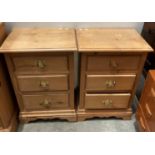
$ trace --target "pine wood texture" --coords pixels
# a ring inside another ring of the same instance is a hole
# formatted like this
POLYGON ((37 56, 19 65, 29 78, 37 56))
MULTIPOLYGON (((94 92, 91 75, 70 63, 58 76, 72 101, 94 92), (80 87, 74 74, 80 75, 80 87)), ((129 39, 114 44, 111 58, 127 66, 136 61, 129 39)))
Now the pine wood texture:
POLYGON ((100 52, 104 51, 113 52, 128 52, 133 51, 138 52, 146 52, 152 51, 152 49, 146 42, 138 33, 135 29, 124 28, 116 29, 110 28, 112 29, 106 28, 108 29, 98 28, 85 28, 81 29, 77 29, 77 32, 78 48, 80 52, 93 52, 95 51, 100 52))
POLYGON ((57 110, 62 109, 60 110, 69 108, 69 104, 67 103, 69 103, 68 98, 69 98, 68 94, 58 93, 49 93, 43 94, 45 93, 39 93, 41 94, 29 95, 23 95, 22 97, 24 104, 25 111, 28 110, 32 111, 43 110, 43 111, 56 109, 57 110))
POLYGON ((116 70, 119 71, 119 70, 124 71, 131 70, 136 71, 138 69, 140 61, 140 55, 135 55, 137 54, 133 55, 134 54, 123 55, 119 54, 115 55, 109 55, 109 53, 106 53, 108 54, 104 56, 104 57, 100 55, 99 54, 95 56, 96 55, 88 55, 88 62, 87 67, 88 71, 102 71, 100 70, 104 71, 108 71, 108 72, 116 70))
POLYGON ((10 89, 10 84, 8 76, 8 73, 6 73, 6 67, 4 67, 4 61, 2 56, 0 56, 0 123, 0 131, 16 131, 17 127, 17 108, 14 106, 16 106, 12 91, 12 89, 10 89))
POLYGON ((77 40, 78 50, 80 53, 80 100, 77 112, 78 120, 84 120, 89 118, 98 117, 114 117, 126 119, 130 119, 132 114, 131 105, 139 79, 148 52, 152 52, 152 49, 136 31, 132 29, 95 29, 91 28, 89 29, 77 29, 76 33, 77 35, 77 40))
POLYGON ((43 91, 64 91, 68 90, 68 77, 69 76, 61 74, 63 75, 42 75, 38 76, 34 75, 30 76, 32 75, 25 76, 21 75, 17 76, 18 86, 19 86, 19 90, 23 92, 40 91, 40 92, 43 91))
POLYGON ((61 55, 57 52, 58 53, 54 53, 54 51, 52 56, 49 51, 49 53, 42 52, 44 53, 34 54, 27 54, 27 52, 20 54, 12 54, 12 62, 14 66, 14 69, 17 74, 46 74, 59 73, 63 73, 61 72, 67 73, 68 71, 68 58, 66 54, 67 53, 61 53, 61 55))
POLYGON ((14 28, 11 33, 7 38, 3 44, 1 48, 1 52, 4 53, 19 53, 27 51, 28 52, 35 52, 42 51, 40 52, 49 51, 71 51, 75 51, 76 49, 74 29, 62 28, 14 28))
POLYGON ((88 109, 117 109, 128 108, 128 104, 131 94, 86 94, 85 99, 85 108, 88 109))
POLYGON ((147 76, 147 79, 146 79, 144 88, 141 96, 140 101, 137 112, 136 113, 137 123, 140 130, 141 131, 145 131, 154 132, 155 130, 155 72, 154 70, 150 70, 147 76))
POLYGON ((21 29, 14 29, 8 37, 2 46, 1 50, 4 54, 12 81, 18 102, 20 108, 20 112, 19 117, 22 122, 27 122, 39 119, 52 119, 57 118, 62 119, 66 119, 70 121, 76 121, 76 117, 74 101, 74 53, 76 50, 75 33, 73 29, 61 29, 57 28, 53 29, 45 28, 42 29, 38 28, 25 28, 21 29))
POLYGON ((109 89, 109 91, 113 90, 114 91, 120 91, 124 90, 128 91, 132 90, 136 76, 135 74, 131 75, 133 74, 125 75, 117 75, 113 74, 115 75, 87 75, 86 82, 86 90, 89 91, 105 91, 103 90, 108 91, 109 89))
MULTIPOLYGON (((10 84, 11 86, 8 76, 7 69, 5 64, 4 59, 2 55, 0 55, 0 131, 8 131, 6 132, 12 131, 16 131, 17 127, 17 108, 15 107, 15 103, 16 101, 14 99, 11 87, 10 84)), ((4 23, 0 23, 0 40, 1 44, 2 42, 6 36, 5 31, 4 23)))

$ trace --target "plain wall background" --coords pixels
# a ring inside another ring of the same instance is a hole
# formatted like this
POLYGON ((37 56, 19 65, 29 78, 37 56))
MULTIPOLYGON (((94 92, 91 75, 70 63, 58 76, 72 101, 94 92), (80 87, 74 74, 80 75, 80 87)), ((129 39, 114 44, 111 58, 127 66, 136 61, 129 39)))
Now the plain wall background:
POLYGON ((141 32, 143 26, 143 22, 6 22, 6 26, 8 31, 9 31, 14 27, 72 27, 76 28, 81 27, 127 27, 134 28, 138 30, 138 32, 141 32))
MULTIPOLYGON (((6 22, 6 29, 9 33, 13 27, 69 27, 74 28, 91 27, 107 27, 124 28, 135 28, 140 34, 142 30, 142 28, 144 23, 142 22, 6 22)), ((78 84, 78 65, 78 54, 75 54, 75 84, 75 88, 78 84)))

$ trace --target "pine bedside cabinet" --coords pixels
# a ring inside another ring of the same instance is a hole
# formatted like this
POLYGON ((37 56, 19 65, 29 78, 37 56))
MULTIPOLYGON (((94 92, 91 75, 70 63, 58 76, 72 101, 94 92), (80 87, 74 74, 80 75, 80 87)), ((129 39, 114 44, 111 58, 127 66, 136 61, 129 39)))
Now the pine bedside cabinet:
POLYGON ((70 121, 76 121, 76 117, 74 103, 74 51, 76 51, 75 33, 75 29, 55 28, 14 28, 5 41, 1 48, 1 52, 4 53, 9 72, 11 77, 14 88, 20 109, 20 113, 19 117, 21 121, 26 122, 38 119, 54 119, 52 118, 66 119, 70 121))
POLYGON ((139 131, 154 132, 155 132, 155 70, 150 70, 148 73, 145 83, 144 89, 141 96, 140 101, 137 112, 136 113, 137 124, 139 129, 139 131))
POLYGON ((114 117, 126 119, 130 119, 132 114, 131 105, 135 92, 138 81, 143 68, 144 63, 148 52, 152 52, 152 49, 137 32, 133 29, 114 29, 92 28, 88 29, 77 29, 76 34, 77 36, 78 50, 80 53, 81 74, 80 77, 80 101, 77 112, 78 120, 84 120, 88 118, 97 117, 114 117))
MULTIPOLYGON (((7 71, 7 68, 5 63, 4 58, 2 54, 0 54, 0 131, 5 131, 7 132, 12 131, 16 131, 17 125, 17 109, 15 105, 14 95, 10 85, 11 84, 10 82, 9 75, 7 71)), ((3 41, 6 36, 4 23, 0 23, 0 45, 1 45, 3 41)))

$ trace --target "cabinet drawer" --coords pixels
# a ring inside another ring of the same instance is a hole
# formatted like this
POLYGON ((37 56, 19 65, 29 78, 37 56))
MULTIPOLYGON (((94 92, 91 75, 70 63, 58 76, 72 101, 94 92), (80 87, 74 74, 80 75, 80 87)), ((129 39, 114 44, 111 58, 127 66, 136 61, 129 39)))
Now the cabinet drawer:
POLYGON ((139 129, 141 132, 148 131, 150 131, 150 129, 149 129, 147 124, 146 123, 145 117, 144 117, 142 112, 140 108, 141 107, 139 107, 136 113, 136 117, 139 129))
POLYGON ((48 73, 63 72, 67 72, 68 70, 68 63, 67 56, 53 56, 55 55, 35 56, 27 55, 23 56, 17 55, 18 56, 13 56, 12 58, 14 66, 16 72, 20 74, 41 74, 48 73))
POLYGON ((36 110, 34 111, 39 110, 47 110, 67 108, 69 104, 68 103, 68 94, 64 94, 58 93, 60 94, 47 94, 31 95, 23 95, 22 97, 25 109, 26 110, 36 110))
POLYGON ((155 121, 155 116, 154 112, 155 110, 155 106, 153 105, 152 104, 152 103, 146 101, 145 104, 144 103, 141 107, 144 113, 144 115, 147 121, 149 122, 153 121, 154 124, 155 121))
MULTIPOLYGON (((152 89, 150 85, 149 84, 150 88, 146 90, 145 88, 145 97, 143 94, 143 100, 141 102, 141 107, 144 112, 144 113, 148 119, 152 118, 152 115, 154 115, 155 107, 155 103, 154 105, 155 101, 155 91, 153 87, 152 89)), ((145 87, 146 89, 146 86, 145 87)))
POLYGON ((128 108, 129 101, 131 94, 127 94, 129 93, 125 94, 86 94, 85 97, 85 105, 86 109, 117 109, 128 108))
POLYGON ((66 75, 44 75, 40 76, 18 76, 17 78, 19 89, 19 90, 24 92, 25 91, 51 91, 64 90, 68 90, 68 76, 66 75))
POLYGON ((86 90, 96 90, 94 91, 101 90, 116 90, 120 91, 125 90, 132 90, 134 83, 136 75, 87 75, 86 82, 86 90))
POLYGON ((88 56, 87 59, 88 63, 87 61, 87 70, 90 71, 131 71, 129 70, 134 71, 138 70, 139 64, 140 64, 140 60, 141 56, 137 55, 133 56, 130 55, 126 56, 115 56, 111 55, 113 56, 88 56))
POLYGON ((149 126, 151 131, 155 131, 155 96, 154 92, 155 93, 153 88, 151 88, 151 92, 144 102, 143 103, 142 105, 141 103, 141 108, 143 112, 148 125, 149 126))

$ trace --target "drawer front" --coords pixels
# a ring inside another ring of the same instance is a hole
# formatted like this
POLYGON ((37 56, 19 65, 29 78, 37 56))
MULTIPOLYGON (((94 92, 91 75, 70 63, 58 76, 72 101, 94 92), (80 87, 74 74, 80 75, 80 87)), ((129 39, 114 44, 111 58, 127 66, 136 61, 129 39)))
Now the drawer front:
POLYGON ((13 56, 12 58, 14 66, 16 72, 20 74, 37 74, 48 73, 63 72, 67 72, 68 70, 68 57, 66 56, 53 56, 50 55, 46 56, 13 56))
POLYGON ((136 75, 87 75, 86 82, 86 89, 89 90, 96 90, 94 91, 101 90, 116 90, 120 91, 125 90, 132 90, 134 83, 136 75))
POLYGON ((68 101, 68 94, 40 94, 38 95, 23 95, 22 97, 25 109, 26 110, 31 110, 29 111, 35 110, 33 111, 41 110, 45 110, 60 109, 67 108, 69 104, 68 101))
POLYGON ((134 71, 138 70, 139 64, 140 64, 140 60, 141 56, 136 56, 138 55, 132 56, 128 55, 130 56, 88 56, 87 59, 88 59, 87 66, 87 70, 90 71, 125 71, 123 70, 128 71, 134 71))
POLYGON ((151 88, 151 93, 149 93, 148 97, 146 99, 143 103, 142 105, 141 103, 141 109, 142 109, 146 120, 148 125, 149 125, 149 127, 151 131, 155 131, 155 92, 154 88, 151 88))
POLYGON ((136 113, 136 117, 138 125, 138 127, 141 132, 150 131, 150 130, 146 124, 146 121, 143 115, 141 109, 140 111, 140 107, 139 107, 136 113))
POLYGON ((154 88, 149 88, 151 89, 147 89, 147 93, 145 90, 146 95, 145 93, 145 97, 143 93, 143 99, 141 103, 141 107, 144 112, 144 113, 146 116, 146 118, 151 119, 154 114, 155 108, 155 103, 154 105, 155 101, 155 92, 154 88))
POLYGON ((24 92, 29 91, 51 91, 64 90, 68 90, 68 76, 66 75, 45 75, 41 76, 17 76, 18 86, 19 86, 19 90, 24 92))
POLYGON ((129 101, 131 94, 127 94, 129 93, 125 94, 86 94, 85 97, 85 108, 88 109, 117 109, 128 108, 129 101))

